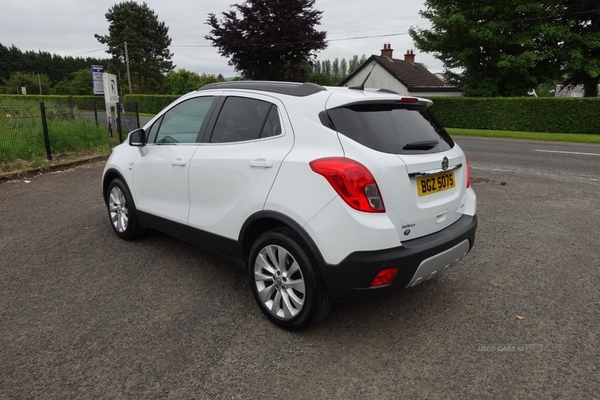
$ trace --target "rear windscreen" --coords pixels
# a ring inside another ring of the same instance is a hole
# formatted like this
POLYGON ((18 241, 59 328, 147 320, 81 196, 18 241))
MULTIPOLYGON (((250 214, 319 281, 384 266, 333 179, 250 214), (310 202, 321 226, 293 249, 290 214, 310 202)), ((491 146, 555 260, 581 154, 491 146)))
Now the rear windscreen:
POLYGON ((416 154, 442 152, 452 148, 454 143, 446 131, 434 118, 428 110, 407 108, 394 105, 356 105, 327 110, 327 114, 332 128, 344 135, 372 149, 382 152, 394 154, 416 154))

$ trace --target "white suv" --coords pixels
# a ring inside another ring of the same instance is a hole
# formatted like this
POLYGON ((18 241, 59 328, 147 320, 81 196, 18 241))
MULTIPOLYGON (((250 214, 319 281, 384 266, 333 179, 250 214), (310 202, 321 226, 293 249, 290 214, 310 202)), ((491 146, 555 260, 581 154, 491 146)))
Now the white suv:
POLYGON ((129 133, 128 141, 113 149, 103 172, 103 194, 114 230, 123 240, 138 237, 145 228, 153 228, 223 255, 247 270, 252 292, 262 312, 279 327, 295 330, 323 319, 334 301, 351 301, 377 293, 413 286, 438 274, 457 263, 473 247, 477 225, 476 197, 470 186, 469 167, 465 155, 427 110, 430 100, 403 96, 389 91, 358 88, 324 87, 312 84, 249 81, 211 84, 176 100, 141 129, 129 133))

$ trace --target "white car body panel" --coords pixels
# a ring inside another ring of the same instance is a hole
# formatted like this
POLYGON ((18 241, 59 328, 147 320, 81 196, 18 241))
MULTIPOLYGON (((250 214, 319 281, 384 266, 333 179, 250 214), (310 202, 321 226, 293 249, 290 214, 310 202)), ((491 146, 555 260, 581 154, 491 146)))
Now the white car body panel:
POLYGON ((198 148, 199 144, 149 144, 140 149, 133 166, 133 190, 136 194, 136 205, 138 210, 181 223, 187 223, 190 205, 189 198, 189 181, 188 177, 190 164, 193 155, 198 148))

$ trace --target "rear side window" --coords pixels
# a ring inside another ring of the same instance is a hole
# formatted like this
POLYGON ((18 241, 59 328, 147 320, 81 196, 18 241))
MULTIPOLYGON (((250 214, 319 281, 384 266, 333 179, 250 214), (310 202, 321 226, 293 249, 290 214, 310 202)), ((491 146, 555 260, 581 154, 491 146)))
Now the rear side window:
POLYGON ((249 98, 235 97, 228 97, 223 105, 216 122, 210 139, 210 143, 226 143, 252 140, 279 135, 281 130, 277 107, 269 102, 249 98))
POLYGON ((428 110, 400 107, 393 105, 357 105, 328 110, 327 114, 335 130, 348 137, 372 149, 382 152, 394 154, 413 154, 443 152, 452 148, 455 144, 443 127, 439 124, 428 110))

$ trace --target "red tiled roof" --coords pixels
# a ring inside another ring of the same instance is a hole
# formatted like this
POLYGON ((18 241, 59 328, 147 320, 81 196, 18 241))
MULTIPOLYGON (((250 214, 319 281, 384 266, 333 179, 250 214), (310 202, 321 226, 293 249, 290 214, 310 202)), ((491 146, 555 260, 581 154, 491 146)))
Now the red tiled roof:
POLYGON ((372 55, 365 63, 349 76, 341 83, 342 86, 352 79, 357 73, 367 66, 374 60, 411 91, 427 91, 426 88, 437 89, 434 91, 457 91, 458 89, 452 86, 446 86, 444 82, 437 76, 429 71, 421 64, 408 61, 381 56, 372 55))

